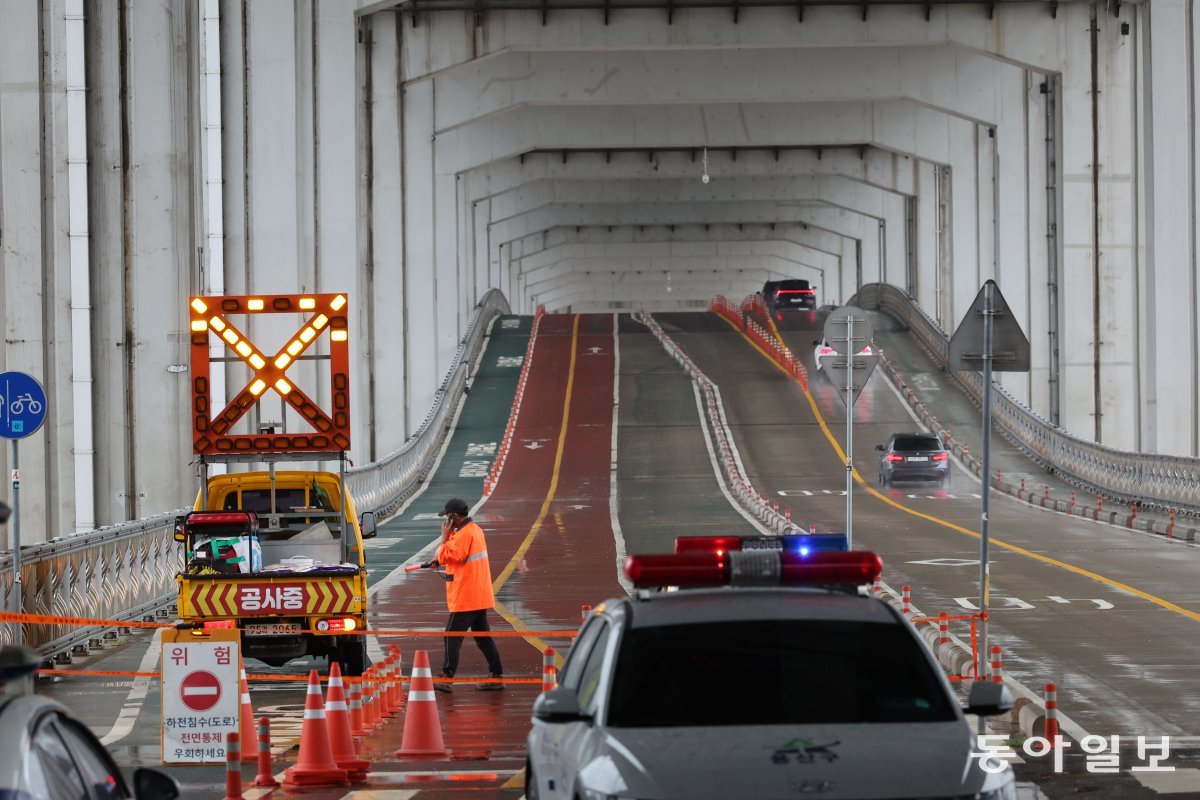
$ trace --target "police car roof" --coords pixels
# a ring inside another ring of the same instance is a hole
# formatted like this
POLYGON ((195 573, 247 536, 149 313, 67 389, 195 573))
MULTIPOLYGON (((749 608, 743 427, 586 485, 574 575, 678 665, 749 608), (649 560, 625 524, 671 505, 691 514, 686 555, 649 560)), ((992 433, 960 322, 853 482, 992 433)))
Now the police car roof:
POLYGON ((722 621, 787 619, 810 619, 889 623, 899 622, 896 612, 882 600, 859 595, 811 588, 776 587, 754 588, 733 588, 722 587, 711 589, 690 589, 673 592, 660 592, 629 599, 632 616, 631 623, 634 628, 722 621))

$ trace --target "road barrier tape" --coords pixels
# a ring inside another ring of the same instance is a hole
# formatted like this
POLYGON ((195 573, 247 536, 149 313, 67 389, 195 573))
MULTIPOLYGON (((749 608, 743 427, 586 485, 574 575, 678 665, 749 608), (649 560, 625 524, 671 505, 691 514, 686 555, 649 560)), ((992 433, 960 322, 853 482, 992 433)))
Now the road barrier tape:
MULTIPOLYGON (((36 674, 48 677, 117 677, 161 679, 162 672, 67 669, 39 669, 36 674)), ((435 682, 460 683, 478 683, 482 681, 518 684, 542 684, 542 677, 513 677, 491 678, 471 677, 453 678, 440 676, 434 678, 435 682)), ((274 682, 296 682, 307 683, 310 679, 308 674, 285 675, 277 674, 247 674, 247 681, 274 682)), ((392 679, 383 677, 354 677, 342 675, 342 682, 381 684, 392 679)), ((322 682, 328 682, 328 676, 318 675, 322 682)))
MULTIPOLYGON (((361 631, 329 633, 316 635, 370 635, 403 638, 434 637, 524 637, 530 634, 551 638, 572 638, 578 633, 578 629, 560 630, 542 630, 520 631, 496 630, 479 632, 473 631, 449 631, 429 629, 420 630, 366 629, 361 631)), ((127 627, 150 628, 177 628, 176 622, 143 622, 124 620, 30 614, 3 612, 0 616, 0 622, 13 622, 38 625, 63 625, 83 627, 127 627)), ((245 630, 231 626, 223 629, 245 630)))

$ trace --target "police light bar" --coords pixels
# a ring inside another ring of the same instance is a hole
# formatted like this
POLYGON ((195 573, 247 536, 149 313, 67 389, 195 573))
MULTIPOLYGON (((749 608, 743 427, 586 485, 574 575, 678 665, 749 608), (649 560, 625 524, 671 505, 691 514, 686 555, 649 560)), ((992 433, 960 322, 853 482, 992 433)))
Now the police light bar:
POLYGON ((882 561, 875 553, 867 551, 827 551, 804 555, 781 548, 777 550, 694 551, 674 554, 629 555, 625 562, 625 573, 637 589, 668 586, 687 587, 707 587, 731 585, 754 586, 857 586, 873 582, 882 573, 882 561))
POLYGON ((820 552, 843 552, 849 550, 847 537, 843 534, 789 534, 782 536, 757 536, 749 537, 727 536, 715 536, 709 537, 689 536, 677 537, 675 541, 675 550, 676 554, 696 552, 713 552, 722 553, 735 551, 767 550, 794 553, 805 556, 820 552))

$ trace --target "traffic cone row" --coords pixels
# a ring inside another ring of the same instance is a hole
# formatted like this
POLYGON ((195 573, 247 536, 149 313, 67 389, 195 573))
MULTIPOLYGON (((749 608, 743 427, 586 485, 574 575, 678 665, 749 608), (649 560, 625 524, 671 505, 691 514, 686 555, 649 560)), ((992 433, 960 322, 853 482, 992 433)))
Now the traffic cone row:
MULTIPOLYGON (((287 787, 345 786, 365 780, 371 768, 369 761, 357 757, 353 737, 368 735, 385 713, 396 714, 400 707, 402 677, 399 650, 393 644, 391 653, 382 663, 364 672, 363 690, 347 693, 337 661, 330 664, 328 697, 323 700, 318 672, 310 671, 297 762, 285 771, 283 785, 287 787)), ((427 651, 416 651, 414 661, 401 748, 394 753, 398 758, 447 758, 450 754, 443 739, 427 651)), ((238 740, 247 741, 245 735, 230 734, 229 764, 258 760, 259 774, 255 781, 256 786, 276 786, 271 774, 269 719, 262 717, 257 732, 258 748, 247 760, 238 746, 238 740)), ((243 728, 247 719, 252 730, 254 722, 244 670, 242 674, 243 728)), ((235 777, 231 766, 227 778, 227 796, 240 791, 240 768, 235 777)))

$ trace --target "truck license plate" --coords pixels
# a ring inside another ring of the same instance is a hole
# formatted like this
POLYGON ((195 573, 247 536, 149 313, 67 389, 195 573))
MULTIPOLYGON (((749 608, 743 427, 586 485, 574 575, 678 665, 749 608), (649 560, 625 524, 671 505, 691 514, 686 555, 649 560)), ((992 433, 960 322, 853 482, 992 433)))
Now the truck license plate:
POLYGON ((276 636, 295 635, 301 633, 301 626, 297 623, 274 623, 270 624, 250 624, 245 626, 245 633, 249 636, 276 636))

